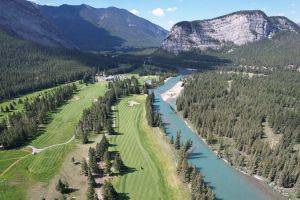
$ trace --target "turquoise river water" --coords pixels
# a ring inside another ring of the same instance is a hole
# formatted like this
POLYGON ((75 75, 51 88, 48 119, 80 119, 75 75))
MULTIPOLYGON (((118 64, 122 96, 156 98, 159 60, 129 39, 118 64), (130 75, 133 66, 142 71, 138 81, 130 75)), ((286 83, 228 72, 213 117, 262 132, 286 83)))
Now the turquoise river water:
POLYGON ((154 90, 155 96, 155 108, 158 109, 165 127, 166 133, 169 138, 176 137, 176 132, 180 130, 181 132, 181 139, 184 143, 187 139, 191 139, 193 143, 192 151, 188 158, 189 162, 200 170, 202 175, 204 176, 204 180, 209 183, 212 187, 217 199, 230 200, 258 200, 281 199, 283 198, 276 192, 272 190, 265 184, 261 183, 257 180, 238 171, 227 164, 223 160, 218 158, 216 154, 200 139, 174 111, 170 106, 175 107, 175 101, 167 103, 163 101, 159 94, 161 94, 174 86, 181 78, 181 75, 171 79, 162 86, 154 90))

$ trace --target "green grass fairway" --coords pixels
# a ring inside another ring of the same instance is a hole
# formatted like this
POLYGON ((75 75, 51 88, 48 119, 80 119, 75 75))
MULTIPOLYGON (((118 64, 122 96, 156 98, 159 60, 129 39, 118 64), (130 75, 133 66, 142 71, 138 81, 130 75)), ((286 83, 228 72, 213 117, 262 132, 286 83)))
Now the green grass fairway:
POLYGON ((86 86, 82 86, 79 93, 75 95, 73 99, 69 100, 67 104, 60 108, 57 113, 52 114, 53 119, 50 124, 47 125, 45 132, 31 143, 32 146, 39 148, 41 148, 56 144, 63 143, 67 141, 72 137, 74 129, 81 117, 83 110, 91 106, 93 100, 104 94, 107 86, 103 83, 97 83, 92 85, 86 86))
POLYGON ((35 92, 25 95, 24 95, 20 97, 5 101, 5 102, 0 103, 0 109, 1 107, 6 108, 4 107, 11 105, 9 104, 14 102, 16 103, 15 110, 12 111, 7 113, 6 112, 2 113, 0 110, 0 120, 12 113, 15 112, 19 112, 23 111, 23 104, 20 104, 18 103, 19 99, 25 100, 27 98, 32 98, 37 96, 45 92, 53 89, 57 87, 52 87, 54 88, 50 88, 35 92))
MULTIPOLYGON (((19 159, 19 161, 12 166, 7 172, 0 177, 0 200, 8 200, 12 199, 17 200, 26 199, 27 195, 27 191, 30 187, 34 187, 42 182, 43 183, 48 183, 58 172, 66 156, 74 147, 75 141, 73 141, 66 145, 59 146, 48 149, 36 155, 28 154, 31 152, 15 151, 0 151, 0 164, 5 163, 4 167, 0 166, 0 172, 5 170, 13 162, 7 159, 19 159)), ((104 82, 86 86, 82 85, 78 94, 74 95, 75 97, 70 100, 55 113, 52 114, 52 121, 46 127, 46 131, 32 142, 32 145, 40 148, 55 144, 64 143, 70 139, 84 109, 91 106, 93 100, 105 93, 106 84, 104 82)))
POLYGON ((123 99, 118 106, 117 124, 116 131, 120 133, 120 135, 112 136, 110 141, 117 146, 111 148, 110 150, 119 151, 126 166, 135 169, 136 171, 120 176, 113 178, 113 183, 118 192, 127 194, 131 199, 135 200, 172 199, 188 199, 188 193, 186 189, 175 174, 175 165, 170 148, 164 139, 159 129, 150 128, 146 123, 145 112, 145 96, 140 95, 138 96, 134 96, 123 99), (141 104, 131 107, 128 106, 128 101, 132 100, 141 104))

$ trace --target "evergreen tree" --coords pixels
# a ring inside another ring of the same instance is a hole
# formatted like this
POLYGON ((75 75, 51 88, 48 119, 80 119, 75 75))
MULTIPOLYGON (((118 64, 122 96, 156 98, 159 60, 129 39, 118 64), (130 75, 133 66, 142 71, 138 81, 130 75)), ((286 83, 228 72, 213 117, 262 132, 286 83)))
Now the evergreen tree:
POLYGON ((92 173, 89 169, 88 171, 88 184, 94 187, 96 186, 96 183, 92 175, 92 173))
POLYGON ((89 176, 88 175, 89 168, 88 165, 85 158, 84 160, 83 158, 81 165, 81 171, 85 176, 89 176))
POLYGON ((82 131, 82 144, 87 144, 89 142, 88 137, 88 133, 84 131, 83 133, 82 131))
POLYGON ((124 166, 123 162, 119 153, 117 153, 114 160, 113 166, 115 171, 117 172, 121 172, 124 167, 124 166))
POLYGON ((89 184, 88 187, 87 194, 86 192, 87 198, 87 200, 93 200, 97 199, 97 198, 94 187, 93 186, 89 184))
POLYGON ((174 144, 174 139, 172 135, 171 137, 170 144, 174 145, 172 144, 174 144))
POLYGON ((57 185, 56 186, 56 190, 63 194, 64 193, 69 189, 69 186, 67 182, 63 183, 61 179, 59 179, 57 185))
POLYGON ((181 145, 180 144, 181 133, 179 130, 176 135, 175 143, 174 144, 174 148, 177 150, 179 150, 181 145))
POLYGON ((102 191, 103 200, 117 200, 118 198, 118 194, 111 183, 109 181, 105 180, 104 183, 102 191))

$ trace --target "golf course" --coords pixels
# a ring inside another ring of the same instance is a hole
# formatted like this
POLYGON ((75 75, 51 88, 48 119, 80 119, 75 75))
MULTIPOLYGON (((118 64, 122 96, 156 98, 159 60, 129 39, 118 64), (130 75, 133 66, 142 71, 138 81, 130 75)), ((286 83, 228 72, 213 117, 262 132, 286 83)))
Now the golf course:
POLYGON ((187 190, 176 174, 175 162, 172 156, 173 153, 170 146, 159 128, 153 128, 148 126, 145 114, 145 101, 146 97, 143 95, 139 95, 135 96, 132 96, 122 99, 120 103, 116 106, 116 110, 115 114, 116 118, 116 123, 115 131, 118 133, 110 138, 110 140, 113 145, 111 148, 112 151, 118 151, 121 155, 126 166, 129 170, 122 175, 113 178, 113 184, 118 192, 126 195, 131 199, 188 199, 189 192, 187 190))
POLYGON ((66 156, 70 152, 73 150, 75 144, 80 142, 76 140, 71 140, 74 134, 75 128, 81 116, 84 109, 90 107, 95 99, 104 94, 106 89, 106 83, 102 82, 96 84, 86 85, 78 85, 78 92, 62 106, 58 108, 55 112, 49 114, 50 122, 41 128, 41 134, 27 145, 46 150, 32 156, 32 149, 25 147, 16 150, 0 151, 0 199, 26 199, 29 189, 38 185, 41 183, 48 183, 57 174, 66 156))

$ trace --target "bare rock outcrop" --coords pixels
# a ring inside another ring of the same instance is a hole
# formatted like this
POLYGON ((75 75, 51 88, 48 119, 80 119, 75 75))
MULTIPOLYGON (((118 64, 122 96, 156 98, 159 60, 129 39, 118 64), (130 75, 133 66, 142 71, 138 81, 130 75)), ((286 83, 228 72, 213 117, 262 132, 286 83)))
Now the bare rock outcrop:
POLYGON ((175 24, 172 28, 167 38, 163 41, 162 46, 163 49, 169 52, 177 54, 181 51, 188 51, 194 49, 198 49, 202 50, 213 49, 217 50, 222 48, 224 45, 229 44, 242 45, 268 38, 272 38, 277 33, 284 31, 289 31, 300 32, 300 28, 295 23, 284 17, 268 17, 263 11, 240 11, 209 20, 203 20, 188 22, 186 21, 175 24))

